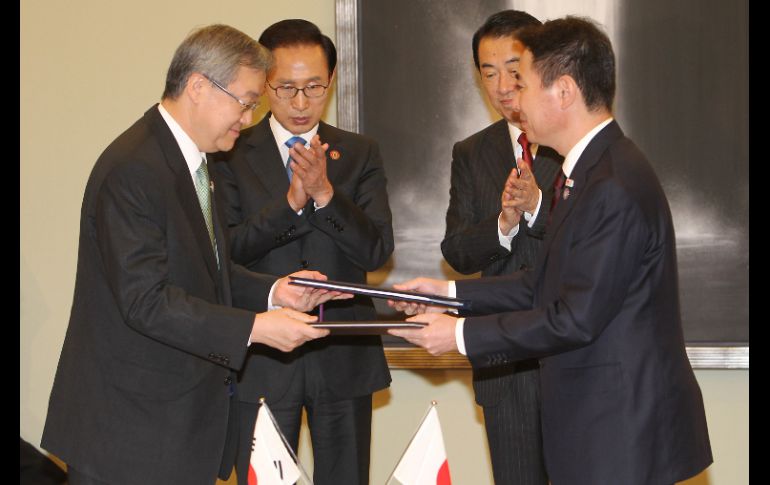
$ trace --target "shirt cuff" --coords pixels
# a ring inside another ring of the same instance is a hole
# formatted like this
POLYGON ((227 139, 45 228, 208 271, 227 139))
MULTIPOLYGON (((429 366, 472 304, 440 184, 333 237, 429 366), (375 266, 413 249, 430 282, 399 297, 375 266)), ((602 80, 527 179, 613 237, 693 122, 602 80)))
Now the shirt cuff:
POLYGON ((537 205, 536 206, 535 211, 531 214, 527 212, 523 213, 524 218, 527 222, 528 227, 533 227, 535 221, 541 207, 542 199, 542 190, 538 189, 539 196, 537 205))
POLYGON ((499 242, 501 246, 502 246, 509 251, 511 250, 512 239, 517 235, 519 228, 518 224, 514 226, 511 230, 508 235, 503 234, 500 227, 500 216, 502 215, 502 211, 498 219, 498 226, 497 224, 499 242))
POLYGON ((276 280, 271 287, 268 297, 267 304, 267 310, 269 311, 278 309, 283 307, 277 305, 273 305, 272 301, 273 299, 274 292, 277 286, 279 280, 276 280))
POLYGON ((456 343, 459 353, 463 355, 467 355, 464 339, 463 333, 465 318, 458 318, 456 324, 455 331, 455 335, 456 343))

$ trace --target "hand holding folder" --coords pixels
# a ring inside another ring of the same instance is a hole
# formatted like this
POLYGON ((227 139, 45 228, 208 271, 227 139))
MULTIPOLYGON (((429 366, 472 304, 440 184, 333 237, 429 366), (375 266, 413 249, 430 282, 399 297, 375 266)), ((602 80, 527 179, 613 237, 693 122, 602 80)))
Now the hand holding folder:
MULTIPOLYGON (((469 302, 460 299, 420 292, 394 289, 383 289, 367 285, 328 280, 324 281, 290 276, 290 284, 309 287, 326 289, 340 292, 365 295, 376 298, 382 298, 397 302, 404 302, 415 303, 429 306, 444 307, 458 310, 469 308, 469 302)), ((412 282, 407 282, 398 286, 403 286, 412 282)), ((428 281, 441 281, 439 280, 430 280, 424 279, 428 281)), ((420 278, 411 281, 423 280, 420 278)))

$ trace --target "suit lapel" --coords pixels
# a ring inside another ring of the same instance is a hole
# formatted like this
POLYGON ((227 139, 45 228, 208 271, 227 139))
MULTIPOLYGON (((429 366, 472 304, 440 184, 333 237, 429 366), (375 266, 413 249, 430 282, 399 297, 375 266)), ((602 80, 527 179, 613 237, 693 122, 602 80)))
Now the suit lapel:
POLYGON ((253 128, 244 142, 251 148, 246 152, 246 160, 250 168, 272 198, 277 198, 286 194, 288 190, 289 183, 284 162, 281 158, 275 139, 269 125, 269 111, 260 123, 253 128))
POLYGON ((157 138, 165 159, 175 178, 175 189, 176 193, 206 264, 208 270, 213 279, 217 280, 217 266, 215 257, 201 209, 189 169, 177 142, 168 126, 158 110, 156 105, 145 114, 157 138))
MULTIPOLYGON (((515 167, 515 156, 509 130, 506 119, 502 119, 496 123, 490 131, 482 146, 484 162, 481 165, 489 168, 490 172, 491 180, 499 181, 500 180, 505 181, 510 173, 511 169, 515 167)), ((502 183, 497 190, 502 191, 502 183)))
POLYGON ((326 158, 327 176, 330 181, 334 181, 338 180, 338 174, 344 167, 352 165, 346 163, 346 157, 351 156, 347 151, 347 147, 341 146, 341 141, 334 131, 324 122, 319 123, 318 133, 321 143, 328 143, 329 147, 326 152, 326 158))
POLYGON ((617 122, 613 121, 598 133, 587 146, 579 158, 570 176, 573 183, 568 198, 560 200, 553 214, 545 244, 547 250, 542 253, 547 255, 559 229, 585 192, 584 189, 589 182, 590 172, 598 162, 607 148, 618 139, 622 137, 623 133, 617 122))

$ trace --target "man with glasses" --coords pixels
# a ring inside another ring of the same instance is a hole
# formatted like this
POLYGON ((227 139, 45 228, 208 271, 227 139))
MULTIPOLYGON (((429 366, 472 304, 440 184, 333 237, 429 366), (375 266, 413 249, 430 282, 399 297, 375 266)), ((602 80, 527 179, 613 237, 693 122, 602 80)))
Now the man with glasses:
MULTIPOLYGON (((335 74, 336 51, 332 41, 310 22, 296 19, 281 21, 267 28, 258 40, 274 54, 274 65, 268 73, 266 88, 271 112, 257 125, 244 131, 226 161, 216 165, 225 183, 222 191, 228 200, 227 221, 230 226, 232 258, 255 271, 278 275, 304 268, 321 271, 331 279, 365 284, 367 271, 375 271, 387 261, 394 247, 384 171, 377 144, 369 138, 338 129, 320 121, 335 74)), ((239 483, 246 484, 251 442, 260 397, 264 397, 293 449, 297 449, 303 407, 307 413, 314 458, 314 484, 368 484, 372 404, 372 392, 388 387, 390 378, 380 336, 329 336, 297 352, 281 354, 258 344, 253 346, 239 381, 242 420, 241 443, 236 466, 239 483)), ((326 303, 323 308, 323 318, 336 321, 373 320, 377 316, 370 298, 357 297, 349 300, 326 303)))
MULTIPOLYGON (((213 484, 217 476, 228 478, 234 464, 238 433, 236 372, 243 364, 249 345, 287 351, 329 332, 306 325, 316 318, 287 308, 263 312, 271 304, 307 311, 333 294, 303 292, 283 279, 254 274, 230 262, 217 179, 209 177, 205 153, 231 149, 242 125, 250 123, 255 102, 263 91, 270 55, 263 47, 242 32, 224 25, 213 25, 193 31, 178 48, 169 67, 162 99, 106 148, 97 161, 88 180, 82 208, 77 273, 71 316, 52 391, 41 446, 68 463, 69 484, 213 484)), ((297 274, 320 279, 319 273, 304 271, 297 274)))

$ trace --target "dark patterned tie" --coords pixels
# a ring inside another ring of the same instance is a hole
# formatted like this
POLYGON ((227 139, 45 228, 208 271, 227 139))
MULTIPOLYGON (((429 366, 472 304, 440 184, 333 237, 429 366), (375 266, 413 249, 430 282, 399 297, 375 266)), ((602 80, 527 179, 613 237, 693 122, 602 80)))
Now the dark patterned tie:
POLYGON ((553 195, 551 204, 550 215, 554 213, 556 207, 559 201, 562 197, 562 192, 566 177, 563 171, 559 169, 559 174, 554 182, 553 189, 553 195))
MULTIPOLYGON (((290 148, 294 146, 294 144, 298 142, 305 146, 306 140, 301 137, 297 136, 293 136, 285 142, 285 145, 290 148)), ((286 170, 289 181, 291 182, 293 172, 290 166, 291 156, 288 156, 286 163, 286 170)))
POLYGON ((523 131, 519 136, 517 140, 522 148, 522 159, 528 166, 531 172, 533 166, 533 159, 532 154, 530 150, 530 144, 525 133, 523 131))

